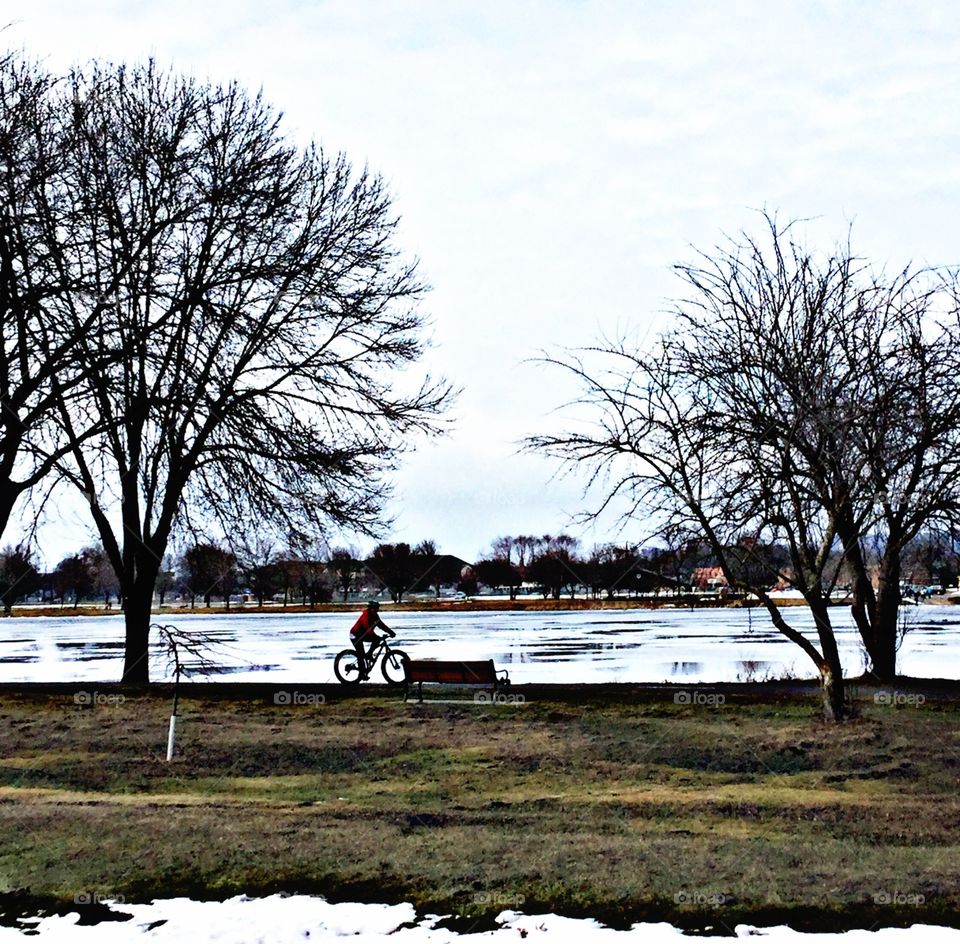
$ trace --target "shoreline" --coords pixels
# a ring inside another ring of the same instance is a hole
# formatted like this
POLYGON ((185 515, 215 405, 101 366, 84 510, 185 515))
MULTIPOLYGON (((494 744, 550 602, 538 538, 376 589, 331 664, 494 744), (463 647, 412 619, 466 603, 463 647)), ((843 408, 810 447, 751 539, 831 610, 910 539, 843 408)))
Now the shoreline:
MULTIPOLYGON (((762 604, 755 600, 686 597, 657 599, 589 599, 580 597, 560 599, 517 599, 417 600, 400 602, 380 601, 383 612, 545 612, 607 610, 647 610, 670 609, 677 610, 762 608, 762 604)), ((333 602, 315 604, 244 604, 200 606, 165 605, 151 609, 151 616, 202 615, 220 616, 231 615, 292 615, 353 612, 364 608, 366 600, 333 602)), ((50 604, 15 606, 9 616, 18 617, 123 616, 123 610, 117 606, 106 607, 83 604, 78 607, 50 604)), ((778 606, 787 608, 805 606, 804 600, 792 599, 776 601, 778 606)), ((911 606, 951 607, 951 602, 930 600, 919 604, 904 603, 911 606)), ((831 607, 849 606, 848 600, 831 601, 831 607)))
MULTIPOLYGON (((512 684, 506 691, 520 704, 539 702, 593 705, 638 705, 672 701, 677 693, 691 693, 691 703, 696 704, 696 693, 723 695, 727 704, 756 704, 771 701, 801 702, 820 698, 820 681, 815 678, 777 679, 757 681, 727 682, 623 682, 531 683, 512 684)), ((179 682, 180 697, 203 701, 243 700, 275 705, 275 693, 294 690, 305 695, 316 695, 331 703, 374 698, 401 702, 404 687, 372 682, 353 688, 335 682, 321 683, 312 681, 256 682, 202 681, 184 679, 179 682)), ((922 695, 925 702, 960 702, 960 679, 899 676, 892 682, 880 682, 866 674, 843 679, 850 698, 856 702, 875 703, 877 694, 922 695)), ((126 686, 116 680, 84 680, 56 682, 0 682, 0 694, 62 696, 95 690, 101 694, 166 695, 173 693, 174 682, 156 681, 144 686, 126 686)), ((441 698, 425 697, 422 704, 444 704, 441 698)), ((482 707, 484 702, 464 701, 464 705, 482 707)), ((411 698, 410 706, 421 704, 411 698)))
MULTIPOLYGON (((383 612, 537 612, 648 609, 709 609, 746 606, 753 607, 754 603, 708 599, 691 602, 641 600, 596 600, 580 598, 555 600, 538 598, 515 600, 500 599, 438 600, 416 600, 400 602, 380 601, 383 612)), ((151 609, 151 616, 202 615, 220 616, 237 615, 291 615, 358 612, 366 606, 366 600, 321 603, 313 605, 300 603, 280 604, 217 604, 210 606, 166 605, 151 609)), ((123 616, 123 611, 117 606, 110 607, 83 605, 76 607, 51 604, 42 606, 16 606, 10 615, 19 617, 68 616, 123 616)), ((785 606, 804 605, 790 600, 785 606)))

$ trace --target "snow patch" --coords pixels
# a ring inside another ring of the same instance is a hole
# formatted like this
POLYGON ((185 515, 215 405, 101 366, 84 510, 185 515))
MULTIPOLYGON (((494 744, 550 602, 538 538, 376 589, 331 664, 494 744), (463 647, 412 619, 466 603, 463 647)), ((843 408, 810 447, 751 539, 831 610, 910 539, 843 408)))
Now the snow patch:
MULTIPOLYGON (((154 944, 200 941, 228 944, 288 944, 348 938, 358 944, 390 940, 396 944, 438 944, 462 938, 464 944, 573 941, 584 944, 677 944, 685 936, 670 924, 639 924, 626 931, 611 930, 590 919, 573 919, 552 914, 526 915, 508 910, 500 913, 498 929, 463 936, 437 926, 440 916, 417 918, 412 904, 393 905, 346 903, 332 904, 319 897, 274 895, 260 899, 241 896, 222 902, 199 902, 184 898, 154 901, 148 904, 111 904, 114 911, 132 915, 131 920, 79 926, 77 913, 32 920, 23 924, 23 930, 0 928, 0 944, 23 944, 27 940, 72 944, 110 944, 140 940, 154 944)), ((907 929, 858 930, 841 933, 804 934, 785 927, 758 928, 740 924, 735 930, 738 939, 758 939, 767 944, 904 944, 960 944, 960 930, 919 924, 907 929)))

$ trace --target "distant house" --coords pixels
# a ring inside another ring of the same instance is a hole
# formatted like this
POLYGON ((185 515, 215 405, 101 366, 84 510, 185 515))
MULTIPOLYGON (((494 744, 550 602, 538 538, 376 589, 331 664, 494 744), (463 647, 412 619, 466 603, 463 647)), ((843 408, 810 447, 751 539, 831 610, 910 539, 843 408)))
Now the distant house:
POLYGON ((697 589, 705 591, 716 590, 729 587, 729 583, 724 575, 721 567, 716 566, 710 567, 702 567, 696 568, 693 572, 691 580, 692 585, 697 589))
POLYGON ((453 555, 445 554, 439 554, 417 559, 417 574, 410 588, 411 592, 418 594, 427 594, 432 593, 438 597, 449 596, 455 594, 466 572, 470 570, 471 565, 466 561, 453 555))
POLYGON ((398 553, 389 546, 391 553, 369 558, 364 562, 364 583, 378 595, 386 591, 398 603, 406 594, 411 598, 431 598, 456 597, 466 573, 470 571, 469 563, 453 555, 432 553, 428 554, 412 553, 405 545, 402 553, 398 553))

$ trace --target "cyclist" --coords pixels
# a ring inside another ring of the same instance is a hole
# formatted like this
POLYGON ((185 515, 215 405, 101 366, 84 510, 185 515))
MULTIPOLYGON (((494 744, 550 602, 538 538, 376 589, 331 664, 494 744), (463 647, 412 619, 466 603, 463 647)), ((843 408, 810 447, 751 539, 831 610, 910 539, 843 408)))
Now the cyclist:
POLYGON ((381 629, 392 638, 397 635, 382 620, 379 615, 379 603, 372 599, 350 630, 351 643, 357 652, 362 679, 367 679, 369 675, 366 658, 375 646, 378 638, 376 629, 381 629), (369 649, 365 651, 364 644, 369 640, 369 649))

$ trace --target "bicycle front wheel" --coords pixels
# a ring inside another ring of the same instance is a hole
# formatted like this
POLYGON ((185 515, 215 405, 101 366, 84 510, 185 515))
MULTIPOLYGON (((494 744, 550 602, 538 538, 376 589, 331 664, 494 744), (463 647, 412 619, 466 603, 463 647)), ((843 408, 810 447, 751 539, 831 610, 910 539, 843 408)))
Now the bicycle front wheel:
POLYGON ((392 686, 398 686, 404 683, 406 677, 405 666, 410 660, 406 653, 397 649, 390 649, 384 655, 381 666, 382 673, 387 683, 392 686))
POLYGON ((337 678, 344 685, 354 686, 360 684, 362 671, 356 650, 351 649, 342 650, 336 657, 334 664, 334 671, 337 678))

